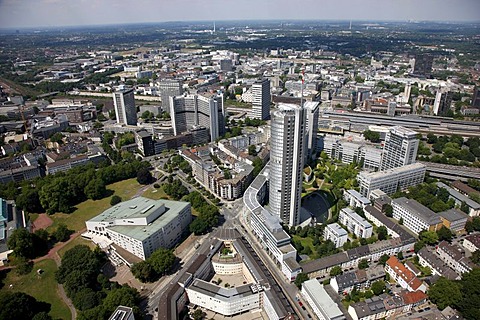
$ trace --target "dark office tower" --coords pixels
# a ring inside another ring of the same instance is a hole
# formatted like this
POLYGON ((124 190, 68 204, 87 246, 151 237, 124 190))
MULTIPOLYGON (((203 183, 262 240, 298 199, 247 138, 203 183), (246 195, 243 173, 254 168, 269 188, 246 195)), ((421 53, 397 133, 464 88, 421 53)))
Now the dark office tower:
POLYGON ((137 125, 137 115, 134 97, 134 89, 129 89, 127 90, 122 90, 114 92, 113 96, 116 118, 117 123, 121 124, 132 125, 137 125))
POLYGON ((138 149, 144 157, 145 156, 151 156, 155 154, 154 142, 153 139, 152 134, 151 134, 145 130, 140 130, 135 132, 135 138, 138 149))
POLYGON ((475 86, 474 91, 472 102, 472 107, 480 109, 480 88, 479 86, 475 86))
POLYGON ((419 76, 428 77, 432 74, 433 56, 430 54, 416 54, 415 56, 414 73, 413 71, 414 74, 419 76))
POLYGON ((167 111, 169 107, 169 97, 182 95, 183 93, 183 85, 182 81, 178 80, 170 79, 163 79, 165 80, 161 80, 158 84, 162 103, 163 111, 167 111))
POLYGON ((257 81, 253 84, 251 89, 253 94, 252 113, 251 117, 255 119, 265 120, 269 118, 270 114, 271 93, 270 90, 270 81, 264 78, 264 79, 257 81))

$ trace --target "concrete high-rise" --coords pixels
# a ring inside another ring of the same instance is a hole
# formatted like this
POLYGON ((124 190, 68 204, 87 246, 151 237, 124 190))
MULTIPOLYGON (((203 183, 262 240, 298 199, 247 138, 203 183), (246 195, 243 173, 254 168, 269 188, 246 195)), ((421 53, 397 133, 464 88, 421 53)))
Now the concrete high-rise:
POLYGON ((318 130, 319 108, 319 102, 309 101, 304 103, 304 109, 306 122, 305 123, 306 146, 306 150, 305 154, 308 161, 316 154, 317 150, 317 134, 318 130))
POLYGON ((122 90, 114 92, 113 96, 116 118, 117 123, 121 124, 132 125, 137 125, 137 114, 134 97, 134 89, 129 89, 127 90, 122 90))
POLYGON ((415 163, 419 143, 419 139, 417 137, 417 132, 400 126, 397 126, 390 128, 386 135, 381 165, 380 166, 381 171, 403 166, 415 163))
POLYGON ((300 223, 301 192, 302 187, 305 141, 305 130, 304 126, 305 120, 304 110, 300 106, 291 104, 279 104, 278 109, 272 113, 271 126, 271 137, 269 203, 271 213, 277 216, 286 224, 290 226, 294 226, 300 223))
POLYGON ((183 93, 183 86, 182 81, 178 80, 170 79, 164 79, 158 82, 159 92, 160 90, 160 92, 163 109, 163 111, 167 111, 169 108, 169 97, 182 95, 183 93))
POLYGON ((479 109, 480 109, 480 86, 475 86, 474 91, 472 102, 472 107, 479 109))
POLYGON ((251 117, 255 119, 265 120, 269 118, 270 114, 271 93, 270 90, 270 80, 265 78, 257 81, 252 85, 251 90, 253 95, 252 112, 251 117))
POLYGON ((179 135, 195 127, 205 127, 209 132, 211 141, 214 141, 225 133, 225 124, 223 102, 223 94, 207 94, 205 95, 187 95, 170 97, 170 112, 174 134, 175 135, 179 135))
POLYGON ((450 91, 441 90, 441 89, 437 91, 436 96, 434 101, 433 112, 435 115, 439 115, 443 116, 447 115, 447 114, 450 109, 452 102, 453 97, 453 93, 450 91))

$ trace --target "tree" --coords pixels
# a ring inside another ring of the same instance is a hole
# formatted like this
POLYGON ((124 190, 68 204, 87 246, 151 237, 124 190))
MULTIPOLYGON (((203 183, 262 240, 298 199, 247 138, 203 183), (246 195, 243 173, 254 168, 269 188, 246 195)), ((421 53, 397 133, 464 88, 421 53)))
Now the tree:
POLYGON ((55 133, 50 137, 50 141, 55 143, 62 144, 63 144, 63 140, 61 140, 65 137, 64 136, 62 133, 59 132, 55 133))
POLYGON ((436 232, 423 230, 424 231, 421 231, 419 235, 419 239, 426 244, 430 245, 434 245, 438 243, 439 239, 439 238, 436 232))
POLYGON ((380 142, 380 134, 377 132, 372 131, 368 130, 365 130, 363 133, 364 136, 366 140, 370 140, 371 142, 376 143, 380 142))
POLYGON ((100 303, 99 294, 90 288, 83 288, 76 293, 73 298, 72 301, 76 308, 81 311, 93 308, 97 306, 100 303))
POLYGON ((337 266, 333 267, 330 271, 330 275, 331 277, 335 277, 335 276, 343 274, 343 271, 341 267, 340 266, 337 266))
MULTIPOLYGON (((60 266, 56 273, 55 277, 59 283, 63 284, 71 273, 75 271, 80 271, 76 275, 79 277, 85 277, 90 281, 94 281, 100 273, 100 267, 105 261, 105 254, 98 249, 92 251, 87 245, 78 245, 65 252, 60 266)), ((74 279, 70 279, 72 284, 74 279)))
POLYGON ((110 205, 114 206, 115 205, 121 202, 122 200, 122 198, 121 197, 117 195, 113 195, 110 201, 110 205))
POLYGON ((254 145, 250 145, 248 148, 248 154, 252 156, 256 156, 257 155, 256 146, 254 145))
POLYGON ((299 273, 296 278, 294 282, 295 286, 296 285, 300 290, 302 286, 302 283, 308 280, 309 278, 307 274, 303 273, 299 273))
POLYGON ((452 240, 453 236, 453 235, 452 231, 444 226, 443 226, 438 230, 436 231, 438 238, 439 241, 446 241, 450 242, 452 240))
POLYGON ((398 222, 400 225, 403 225, 404 223, 403 217, 402 216, 398 222))
POLYGON ((59 242, 64 242, 70 239, 70 235, 74 233, 74 231, 67 228, 67 227, 64 223, 60 223, 56 230, 54 231, 53 235, 55 239, 59 242))
POLYGON ((424 247, 425 247, 425 242, 421 241, 417 241, 414 245, 414 252, 417 253, 424 247))
POLYGON ((153 282, 157 280, 159 276, 157 272, 153 269, 152 265, 147 261, 142 261, 140 262, 135 264, 131 267, 131 271, 134 276, 140 281, 145 283, 149 282, 153 282))
POLYGON ((31 319, 38 313, 44 312, 47 313, 50 311, 50 304, 43 302, 38 301, 33 297, 29 295, 22 292, 18 292, 2 291, 0 294, 0 304, 3 308, 0 308, 0 319, 3 320, 12 319, 16 320, 31 319))
POLYGON ((403 260, 404 259, 403 254, 402 250, 401 252, 400 250, 397 255, 397 257, 399 260, 403 260))
POLYGON ((386 289, 386 285, 384 281, 380 280, 375 282, 371 285, 371 289, 374 294, 378 296, 378 295, 382 294, 385 290, 386 289))
POLYGON ((15 272, 19 275, 25 275, 29 273, 33 270, 33 261, 30 260, 24 257, 20 257, 22 256, 15 258, 15 272))
POLYGON ((393 218, 393 208, 390 204, 386 204, 385 207, 385 214, 386 216, 391 218, 392 216, 393 218))
POLYGON ((478 265, 480 265, 480 250, 475 250, 477 251, 473 252, 471 257, 470 258, 472 262, 478 265))
POLYGON ((385 266, 386 264, 386 263, 390 257, 389 255, 385 254, 381 256, 378 262, 378 264, 385 266))
POLYGON ((368 261, 365 259, 363 259, 359 261, 358 268, 361 269, 365 269, 369 267, 368 261))
POLYGON ((163 275, 170 271, 173 266, 175 262, 176 258, 172 251, 164 248, 159 248, 150 256, 148 260, 152 267, 159 275, 163 275))
POLYGON ((7 244, 8 248, 13 251, 14 255, 19 257, 32 258, 35 256, 35 247, 33 234, 27 231, 29 230, 22 228, 20 228, 13 231, 11 235, 8 239, 7 244))
POLYGON ((32 319, 33 320, 53 320, 53 318, 46 312, 44 311, 36 314, 35 315, 32 319))
POLYGON ((22 192, 16 199, 16 205, 20 208, 26 211, 31 213, 42 212, 43 210, 42 206, 41 206, 39 197, 38 192, 37 190, 30 188, 22 188, 22 192))
POLYGON ((92 180, 85 186, 84 191, 86 197, 93 200, 98 200, 102 198, 103 198, 106 193, 106 186, 103 180, 97 178, 92 180))
POLYGON ((193 220, 189 226, 190 233, 191 232, 192 232, 196 235, 201 235, 206 233, 207 230, 208 232, 209 227, 207 222, 203 219, 196 218, 194 221, 193 220))
POLYGON ((103 306, 108 314, 112 314, 119 305, 130 307, 134 310, 135 318, 142 319, 140 310, 138 306, 140 301, 140 296, 136 289, 130 287, 126 285, 111 290, 107 295, 103 302, 103 306))
POLYGON ((195 310, 192 314, 192 318, 195 320, 201 320, 205 318, 206 314, 206 313, 202 311, 202 310, 198 308, 198 309, 195 310))
POLYGON ((460 284, 454 281, 451 281, 443 277, 441 277, 431 286, 427 293, 431 301, 438 306, 439 309, 442 310, 448 306, 454 307, 461 301, 462 297, 461 287, 460 284))
POLYGON ((388 231, 385 226, 381 226, 377 228, 378 240, 386 240, 388 235, 388 231))
POLYGON ((137 174, 137 181, 141 184, 145 185, 150 184, 153 179, 153 178, 149 170, 145 168, 143 168, 139 170, 137 174))

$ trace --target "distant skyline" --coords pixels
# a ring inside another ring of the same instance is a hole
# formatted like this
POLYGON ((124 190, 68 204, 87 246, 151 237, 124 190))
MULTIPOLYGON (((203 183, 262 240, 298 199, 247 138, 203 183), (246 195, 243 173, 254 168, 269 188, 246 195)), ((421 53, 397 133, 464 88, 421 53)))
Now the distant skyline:
POLYGON ((233 1, 221 0, 77 0, 0 0, 0 28, 47 27, 153 22, 215 20, 288 20, 292 19, 313 20, 356 20, 401 21, 413 20, 424 21, 480 21, 480 0, 296 0, 239 0, 233 1))

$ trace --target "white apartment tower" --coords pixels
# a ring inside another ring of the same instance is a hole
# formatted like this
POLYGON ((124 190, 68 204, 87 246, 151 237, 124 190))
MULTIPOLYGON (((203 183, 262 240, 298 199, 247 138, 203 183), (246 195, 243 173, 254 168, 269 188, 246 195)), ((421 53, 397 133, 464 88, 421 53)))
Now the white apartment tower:
POLYGON ((120 124, 133 125, 137 126, 137 115, 134 97, 134 89, 129 89, 127 90, 123 90, 117 91, 113 93, 113 98, 116 117, 116 121, 120 124))
POLYGON ((415 162, 419 143, 419 139, 417 137, 417 132, 400 126, 393 126, 386 135, 382 160, 380 167, 380 171, 386 170, 411 164, 415 162))
POLYGON ((277 215, 286 225, 293 226, 300 224, 300 217, 301 195, 303 172, 305 140, 304 127, 304 111, 300 106, 291 104, 279 104, 278 109, 272 113, 271 126, 270 182, 269 193, 269 203, 272 214, 277 215))
POLYGON ((191 128, 200 126, 206 128, 209 132, 211 141, 215 141, 219 137, 224 134, 225 130, 224 112, 223 105, 223 94, 209 94, 207 95, 188 95, 169 97, 170 103, 170 112, 174 134, 175 135, 179 135, 186 132, 191 128))
POLYGON ((308 101, 304 103, 304 108, 306 121, 305 125, 306 143, 306 155, 307 159, 311 159, 315 155, 317 151, 317 135, 318 129, 319 107, 319 102, 308 101))
POLYGON ((252 118, 256 119, 265 120, 269 118, 270 114, 271 93, 270 92, 270 81, 265 78, 257 81, 252 85, 251 89, 253 97, 252 110, 252 118))

